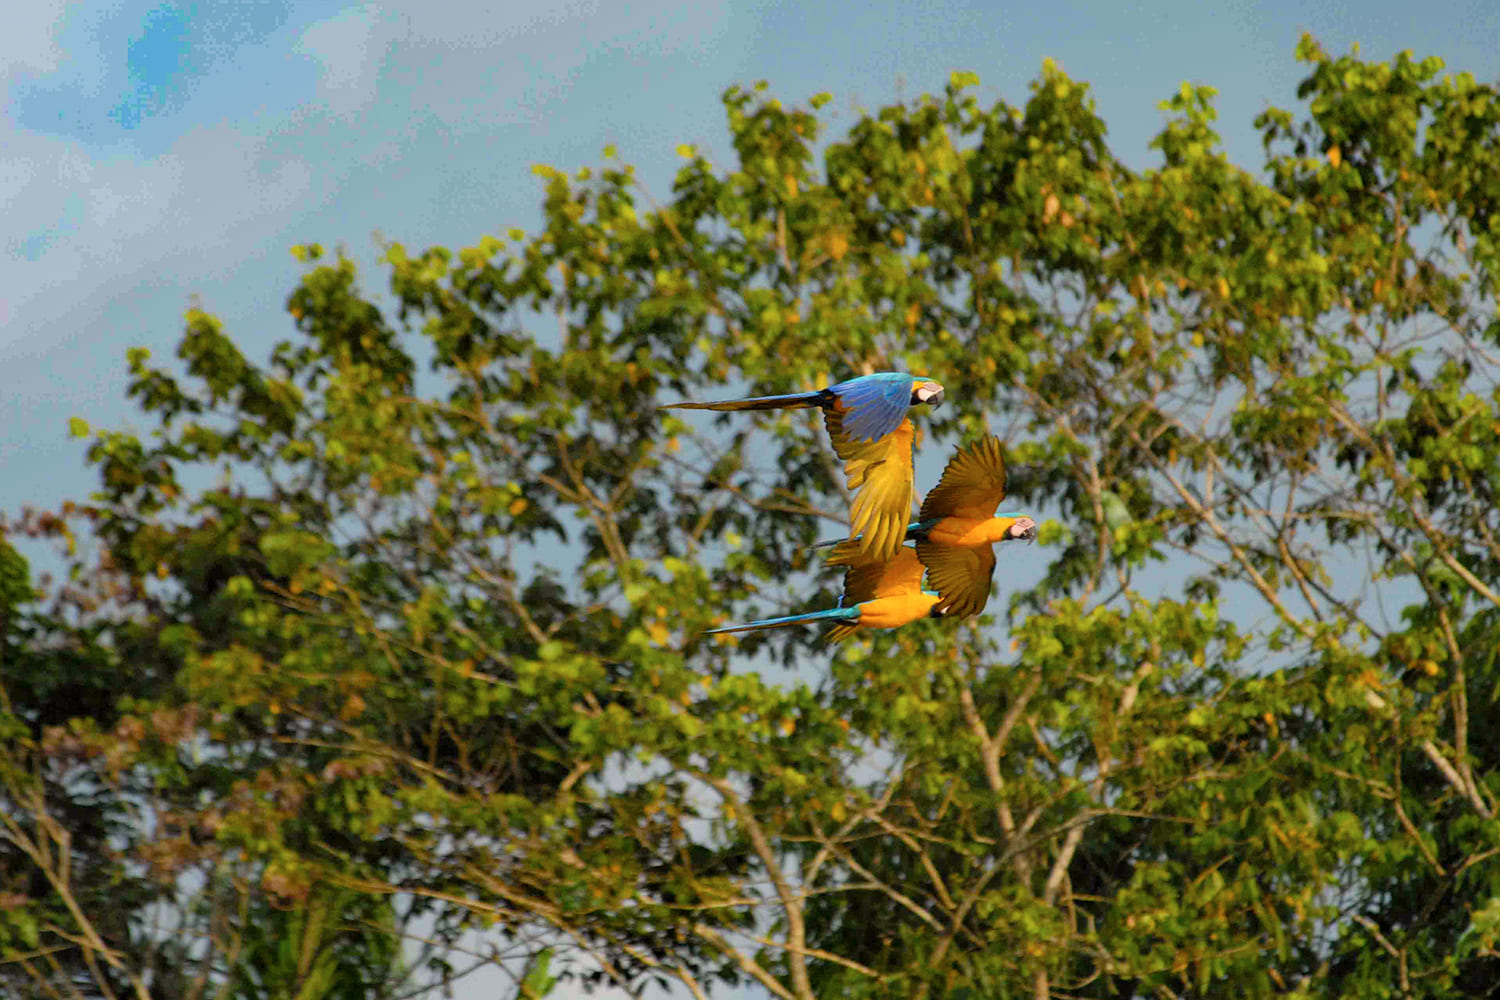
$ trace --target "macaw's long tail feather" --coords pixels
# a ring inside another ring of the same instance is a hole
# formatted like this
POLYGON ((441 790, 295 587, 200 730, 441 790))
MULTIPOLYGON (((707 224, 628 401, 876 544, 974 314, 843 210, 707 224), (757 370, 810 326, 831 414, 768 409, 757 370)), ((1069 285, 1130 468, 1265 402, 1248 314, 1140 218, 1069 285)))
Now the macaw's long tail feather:
POLYGON ((826 643, 842 643, 856 634, 859 630, 855 623, 842 622, 836 625, 825 634, 824 639, 826 643))
MULTIPOLYGON (((824 540, 814 544, 809 548, 816 549, 835 548, 828 556, 827 561, 829 565, 852 565, 859 555, 862 535, 857 535, 851 538, 824 540)), ((903 541, 922 540, 928 531, 942 519, 935 518, 924 521, 915 521, 908 524, 903 541)))
POLYGON ((755 621, 750 623, 728 626, 707 630, 705 634, 730 633, 771 629, 804 622, 823 621, 857 621, 860 616, 860 610, 856 607, 838 607, 822 611, 755 621))
POLYGON ((698 402, 688 401, 662 405, 659 409, 677 408, 725 411, 770 410, 776 409, 818 407, 823 405, 831 398, 826 389, 809 392, 757 397, 735 400, 698 402))
POLYGON ((825 562, 831 566, 853 566, 871 561, 871 557, 861 549, 859 538, 850 538, 822 544, 833 546, 825 562))

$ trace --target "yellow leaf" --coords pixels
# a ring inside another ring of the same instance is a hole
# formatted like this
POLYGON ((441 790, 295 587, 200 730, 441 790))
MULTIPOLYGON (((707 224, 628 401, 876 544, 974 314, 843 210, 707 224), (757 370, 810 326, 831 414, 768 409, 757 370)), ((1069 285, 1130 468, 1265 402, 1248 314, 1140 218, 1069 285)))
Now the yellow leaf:
POLYGON ((646 630, 652 641, 658 644, 666 644, 670 637, 669 630, 660 622, 652 622, 646 625, 646 630))
POLYGON ((1230 293, 1230 288, 1226 279, 1221 276, 1217 280, 1217 291, 1221 298, 1228 298, 1230 293))
POLYGON ((1057 214, 1060 208, 1060 200, 1056 194, 1048 194, 1044 203, 1043 220, 1050 222, 1057 214))
POLYGON ((679 439, 674 436, 669 438, 666 443, 668 450, 675 454, 681 451, 681 444, 679 439))
POLYGON ((797 324, 800 320, 800 313, 794 308, 788 308, 784 314, 784 325, 790 326, 797 324))
POLYGON ((842 259, 847 253, 849 244, 846 236, 842 233, 833 233, 828 238, 828 251, 833 260, 838 261, 842 259))
POLYGON ((300 579, 294 579, 289 584, 288 589, 294 596, 299 594, 304 590, 304 585, 300 579))
POLYGON ((1328 160, 1331 165, 1336 168, 1340 166, 1342 158, 1341 149, 1337 146, 1333 146, 1328 150, 1327 155, 1328 160))
POLYGON ((835 801, 830 809, 830 814, 834 821, 842 823, 845 819, 847 815, 847 811, 842 801, 835 801))
POLYGON ((795 729, 795 720, 788 718, 784 718, 780 724, 780 730, 783 736, 790 737, 793 733, 795 729))
POLYGON ((785 175, 784 182, 788 197, 795 198, 798 193, 798 183, 796 177, 792 175, 785 175))
POLYGON ((906 325, 909 327, 915 327, 920 317, 920 304, 916 303, 912 303, 906 311, 905 318, 906 325))
POLYGON ((895 229, 891 231, 890 238, 892 243, 899 247, 904 246, 906 239, 906 235, 902 229, 895 229))
POLYGON ((357 692, 347 698, 339 713, 341 720, 346 721, 352 720, 362 714, 366 706, 366 702, 357 692))
POLYGON ((512 501, 508 508, 509 513, 513 516, 518 516, 524 512, 529 506, 529 502, 523 497, 519 497, 512 501))

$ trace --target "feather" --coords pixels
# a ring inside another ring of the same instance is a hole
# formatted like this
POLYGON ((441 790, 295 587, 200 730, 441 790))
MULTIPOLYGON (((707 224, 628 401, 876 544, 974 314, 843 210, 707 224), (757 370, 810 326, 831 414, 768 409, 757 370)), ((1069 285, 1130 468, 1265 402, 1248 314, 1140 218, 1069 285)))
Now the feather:
POLYGON ((697 402, 687 401, 661 405, 658 409, 674 408, 725 411, 750 411, 823 406, 832 400, 828 389, 808 392, 747 398, 734 400, 697 402))
POLYGON ((853 442, 876 440, 894 432, 905 417, 910 406, 915 378, 907 373, 881 372, 844 381, 828 388, 837 400, 836 408, 844 409, 843 426, 845 435, 853 442))
POLYGON ((992 546, 987 545, 976 548, 963 548, 922 541, 916 544, 916 554, 927 569, 928 581, 942 596, 937 606, 943 613, 957 617, 968 617, 979 614, 987 603, 996 561, 992 546))
POLYGON ((730 633, 771 629, 804 622, 849 620, 857 622, 860 614, 858 607, 838 607, 830 609, 796 615, 773 618, 706 630, 705 634, 730 633))
MULTIPOLYGON (((852 565, 865 561, 869 558, 860 548, 860 540, 858 536, 851 538, 823 540, 812 545, 811 549, 832 548, 826 559, 827 565, 852 565)), ((903 541, 919 540, 924 537, 929 529, 936 525, 942 519, 931 519, 923 521, 912 521, 906 526, 903 541)))
POLYGON ((872 561, 849 567, 845 574, 843 591, 845 603, 856 604, 884 597, 890 597, 920 591, 922 577, 925 570, 914 549, 903 546, 897 550, 895 557, 888 561, 872 561))
POLYGON ((856 493, 850 508, 850 537, 858 540, 859 550, 872 560, 892 559, 904 538, 914 496, 914 478, 912 454, 913 427, 910 421, 903 418, 892 433, 876 441, 854 442, 843 432, 843 415, 835 408, 825 410, 825 423, 836 453, 845 463, 845 473, 849 488, 856 493))
POLYGON ((1006 473, 999 438, 993 435, 986 436, 960 449, 950 458, 938 483, 927 495, 922 504, 920 516, 923 520, 947 517, 989 519, 1006 494, 1006 473))

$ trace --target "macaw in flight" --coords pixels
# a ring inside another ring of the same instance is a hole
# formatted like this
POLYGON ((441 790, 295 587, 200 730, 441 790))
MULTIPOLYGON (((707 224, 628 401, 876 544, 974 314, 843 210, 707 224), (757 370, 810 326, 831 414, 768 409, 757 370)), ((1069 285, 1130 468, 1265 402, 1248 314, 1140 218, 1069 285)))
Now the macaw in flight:
POLYGON ((836 454, 845 464, 846 481, 855 494, 850 511, 850 538, 866 560, 893 560, 902 544, 903 529, 910 516, 915 489, 912 454, 914 429, 906 414, 913 405, 941 406, 944 396, 943 385, 929 378, 894 372, 879 372, 850 379, 815 391, 723 401, 673 403, 661 407, 728 411, 820 407, 836 454))
MULTIPOLYGON (((927 569, 929 583, 942 595, 937 609, 945 615, 968 617, 979 614, 987 604, 995 562, 993 543, 1020 539, 1035 540, 1038 525, 1030 516, 1011 512, 994 513, 1006 493, 1006 474, 999 438, 991 434, 956 451, 948 462, 937 486, 926 495, 917 520, 907 526, 903 538, 916 540, 916 554, 927 569)), ((819 543, 833 548, 828 560, 830 564, 857 565, 863 557, 853 540, 819 543)))
POLYGON ((902 546, 890 561, 863 562, 846 570, 842 597, 838 607, 816 612, 768 619, 710 629, 705 634, 729 633, 772 629, 807 622, 832 622, 834 626, 825 637, 828 642, 840 642, 862 630, 895 628, 926 617, 941 617, 934 607, 940 599, 939 593, 921 588, 924 569, 914 549, 902 546))

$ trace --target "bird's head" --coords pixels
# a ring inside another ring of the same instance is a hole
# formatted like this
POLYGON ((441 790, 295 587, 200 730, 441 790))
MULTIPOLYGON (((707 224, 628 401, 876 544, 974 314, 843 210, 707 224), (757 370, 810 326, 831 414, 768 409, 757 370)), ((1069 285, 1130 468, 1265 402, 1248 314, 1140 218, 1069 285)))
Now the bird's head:
POLYGON ((934 380, 918 378, 913 382, 910 405, 928 405, 935 408, 941 405, 944 399, 944 389, 942 385, 934 380))
POLYGON ((1038 526, 1034 519, 1027 515, 1015 514, 996 514, 997 519, 1010 521, 1003 530, 1001 541, 1022 540, 1034 541, 1037 535, 1038 526))

